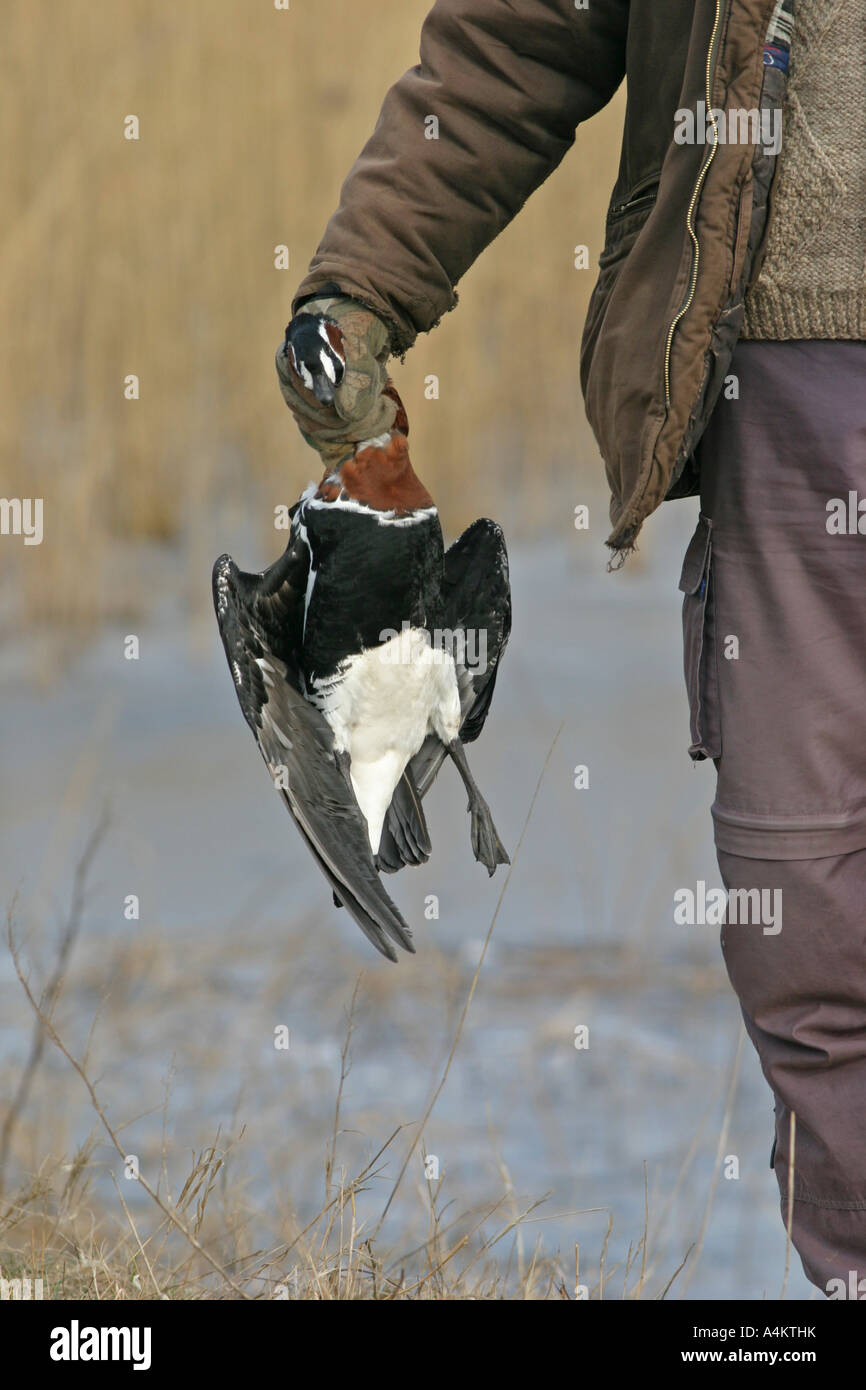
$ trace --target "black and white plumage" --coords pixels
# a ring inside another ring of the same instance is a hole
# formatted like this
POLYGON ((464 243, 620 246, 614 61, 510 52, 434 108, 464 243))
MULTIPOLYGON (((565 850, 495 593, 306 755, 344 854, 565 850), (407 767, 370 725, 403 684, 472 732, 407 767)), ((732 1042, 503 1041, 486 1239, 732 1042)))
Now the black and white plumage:
POLYGON ((292 320, 286 331, 284 350, 293 370, 306 388, 313 393, 321 404, 330 404, 334 401, 335 388, 341 384, 345 370, 341 333, 333 322, 322 316, 300 312, 292 320))
POLYGON ((359 446, 354 458, 316 488, 311 483, 294 509, 287 551, 258 576, 241 572, 226 554, 214 565, 213 590, 218 623, 240 706, 291 816, 334 893, 380 952, 396 961, 395 944, 414 952, 411 929, 387 893, 378 874, 425 862, 432 851, 422 801, 446 756, 453 760, 468 792, 473 852, 491 873, 508 858, 466 762, 464 747, 481 733, 510 629, 510 593, 506 552, 501 529, 491 520, 478 520, 445 552, 436 507, 411 470, 403 436, 397 434, 359 446))

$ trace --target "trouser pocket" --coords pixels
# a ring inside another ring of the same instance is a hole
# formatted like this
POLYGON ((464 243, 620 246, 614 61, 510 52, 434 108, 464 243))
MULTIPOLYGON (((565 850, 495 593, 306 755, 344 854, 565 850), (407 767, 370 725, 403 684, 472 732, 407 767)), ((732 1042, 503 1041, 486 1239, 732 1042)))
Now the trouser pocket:
POLYGON ((718 758, 721 752, 717 665, 713 598, 712 547, 712 521, 701 514, 684 559, 679 587, 684 594, 683 609, 684 669, 690 712, 691 744, 688 752, 694 760, 718 758))

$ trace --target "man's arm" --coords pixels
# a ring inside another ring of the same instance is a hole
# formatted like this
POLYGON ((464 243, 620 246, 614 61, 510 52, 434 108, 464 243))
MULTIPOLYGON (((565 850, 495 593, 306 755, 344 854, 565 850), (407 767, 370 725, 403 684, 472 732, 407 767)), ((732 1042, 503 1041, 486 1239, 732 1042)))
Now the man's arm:
POLYGON ((402 353, 456 303, 455 285, 480 253, 512 219, 530 195, 557 166, 573 142, 575 127, 607 104, 624 76, 629 0, 590 0, 586 9, 577 9, 573 0, 438 0, 421 29, 420 61, 388 91, 375 130, 343 184, 340 206, 330 220, 293 307, 329 284, 369 307, 388 325, 392 352, 402 353), (438 139, 426 138, 429 116, 438 120, 438 139))

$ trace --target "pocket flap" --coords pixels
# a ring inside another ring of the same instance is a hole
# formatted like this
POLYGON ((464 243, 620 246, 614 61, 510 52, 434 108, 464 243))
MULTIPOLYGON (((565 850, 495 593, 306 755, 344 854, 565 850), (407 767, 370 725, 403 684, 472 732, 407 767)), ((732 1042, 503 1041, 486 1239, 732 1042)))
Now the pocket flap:
POLYGON ((706 572, 711 546, 712 520, 700 514, 696 529, 685 553, 679 585, 680 590, 688 594, 695 594, 700 588, 706 572))

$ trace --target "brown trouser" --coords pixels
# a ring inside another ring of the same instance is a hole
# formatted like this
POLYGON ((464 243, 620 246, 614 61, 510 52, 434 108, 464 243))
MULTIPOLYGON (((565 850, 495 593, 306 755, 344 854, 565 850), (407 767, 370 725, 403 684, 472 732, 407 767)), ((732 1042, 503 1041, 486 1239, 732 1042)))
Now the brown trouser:
POLYGON ((735 381, 718 404, 700 447, 701 515, 683 565, 685 663, 691 713, 691 756, 713 758, 719 775, 713 814, 719 864, 729 903, 721 941, 729 974, 776 1103, 775 1169, 787 1219, 791 1112, 795 1115, 793 1239, 809 1279, 836 1297, 866 1278, 866 342, 806 341, 740 343, 729 369, 735 381))

